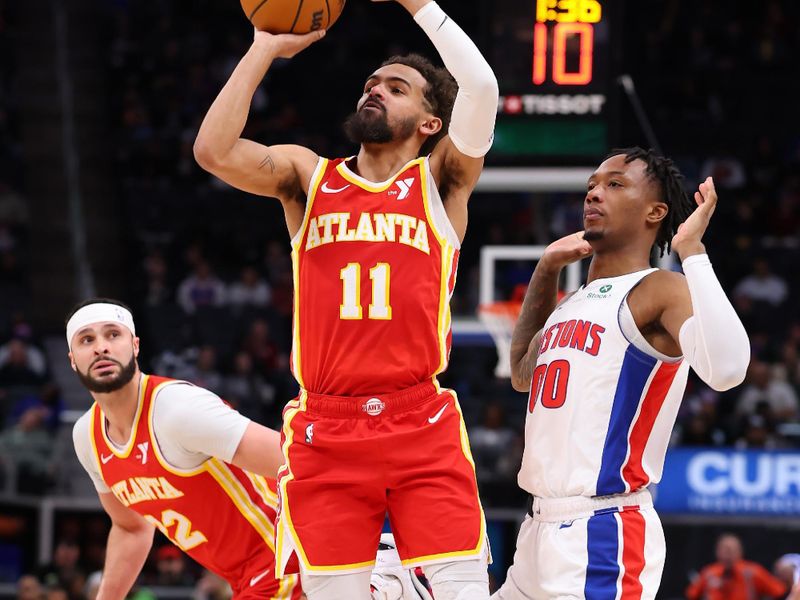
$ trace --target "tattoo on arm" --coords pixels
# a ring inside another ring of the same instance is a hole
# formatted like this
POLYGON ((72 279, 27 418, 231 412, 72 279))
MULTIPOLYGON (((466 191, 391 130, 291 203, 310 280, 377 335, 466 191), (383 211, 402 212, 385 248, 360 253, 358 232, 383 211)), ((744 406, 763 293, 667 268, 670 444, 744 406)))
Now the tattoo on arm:
POLYGON ((536 358, 538 349, 534 343, 534 335, 541 330, 548 318, 555 308, 557 301, 558 278, 560 270, 553 272, 540 270, 538 266, 528 287, 521 311, 513 332, 510 348, 512 379, 515 389, 529 385, 532 374, 532 363, 536 358))
POLYGON ((259 171, 261 169, 266 165, 270 166, 271 173, 274 173, 276 168, 273 160, 268 153, 265 158, 261 162, 258 167, 259 171))
POLYGON ((528 346, 527 351, 518 363, 516 376, 514 381, 517 387, 521 387, 525 389, 530 388, 533 372, 538 356, 543 331, 541 328, 532 338, 528 346))

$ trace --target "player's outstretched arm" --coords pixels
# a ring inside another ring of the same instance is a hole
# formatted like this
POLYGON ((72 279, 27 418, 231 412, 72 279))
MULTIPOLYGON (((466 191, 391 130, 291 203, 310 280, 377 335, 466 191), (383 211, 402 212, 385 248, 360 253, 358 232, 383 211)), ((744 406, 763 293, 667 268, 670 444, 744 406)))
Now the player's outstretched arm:
POLYGON ((238 446, 231 462, 245 470, 272 478, 276 478, 278 470, 285 460, 280 445, 280 433, 255 423, 251 422, 248 426, 238 446))
POLYGON ((274 60, 279 57, 290 58, 324 36, 324 30, 302 35, 284 34, 276 35, 256 31, 252 44, 211 106, 202 123, 194 145, 194 156, 201 167, 235 187, 254 194, 276 197, 283 201, 296 200, 297 191, 303 192, 319 158, 309 149, 294 145, 268 146, 241 138, 254 93, 274 60))
POLYGON ((673 281, 663 283, 650 294, 651 301, 658 307, 661 325, 679 345, 684 356, 703 381, 716 390, 723 391, 740 384, 744 379, 750 359, 750 343, 744 327, 716 277, 702 241, 717 203, 717 196, 713 181, 709 176, 700 186, 694 197, 698 207, 679 228, 672 241, 672 248, 681 258, 685 279, 671 273, 659 273, 662 280, 668 277, 673 281))
POLYGON ((434 177, 441 186, 450 191, 443 200, 449 216, 457 231, 462 234, 466 226, 466 203, 479 178, 484 162, 484 157, 492 145, 499 95, 498 82, 490 66, 471 39, 433 0, 396 0, 409 12, 433 43, 443 62, 458 84, 458 89, 447 135, 438 143, 431 156, 431 167, 434 177))
POLYGON ((537 358, 539 343, 539 333, 557 304, 558 282, 561 271, 568 264, 592 255, 592 248, 583 238, 583 232, 579 232, 557 240, 549 245, 537 265, 527 290, 518 320, 513 331, 510 349, 511 371, 511 379, 514 389, 521 392, 529 391, 533 371, 537 358))
POLYGON ((125 506, 111 493, 98 493, 101 503, 113 522, 108 537, 105 562, 97 600, 123 600, 135 582, 151 549, 155 528, 141 516, 125 506))

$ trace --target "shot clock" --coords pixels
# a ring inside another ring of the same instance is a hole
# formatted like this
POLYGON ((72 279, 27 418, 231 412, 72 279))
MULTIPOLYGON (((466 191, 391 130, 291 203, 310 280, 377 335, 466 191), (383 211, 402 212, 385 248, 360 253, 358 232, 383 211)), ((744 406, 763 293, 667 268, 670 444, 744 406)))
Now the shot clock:
POLYGON ((501 94, 495 142, 492 154, 496 162, 517 163, 585 163, 605 154, 610 143, 614 97, 614 41, 612 23, 617 20, 616 9, 619 0, 496 0, 491 35, 491 62, 500 83, 501 94))

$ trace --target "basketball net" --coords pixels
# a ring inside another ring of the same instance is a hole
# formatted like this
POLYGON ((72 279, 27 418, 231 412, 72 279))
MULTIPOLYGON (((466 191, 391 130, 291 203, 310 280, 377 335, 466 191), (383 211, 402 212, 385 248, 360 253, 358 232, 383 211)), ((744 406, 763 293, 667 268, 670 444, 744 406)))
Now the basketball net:
POLYGON ((491 335, 497 348, 498 360, 494 375, 499 378, 510 378, 511 374, 510 355, 510 347, 513 330, 520 313, 522 303, 515 301, 501 301, 479 306, 478 313, 479 317, 491 335))

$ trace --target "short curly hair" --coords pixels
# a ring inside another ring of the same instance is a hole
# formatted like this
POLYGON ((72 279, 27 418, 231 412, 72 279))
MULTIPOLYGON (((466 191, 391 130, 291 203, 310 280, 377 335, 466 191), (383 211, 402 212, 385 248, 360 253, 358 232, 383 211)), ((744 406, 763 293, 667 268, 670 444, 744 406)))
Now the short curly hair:
POLYGON ((677 166, 672 160, 660 155, 651 149, 646 150, 640 147, 631 147, 614 149, 606 156, 605 160, 618 155, 624 155, 626 164, 638 159, 644 162, 646 166, 645 174, 659 187, 660 198, 668 207, 668 216, 661 222, 654 245, 659 248, 661 256, 671 251, 671 240, 678 228, 692 213, 696 207, 690 196, 686 192, 684 185, 684 178, 677 166))
POLYGON ((426 109, 442 120, 442 128, 437 134, 430 136, 422 146, 419 153, 421 157, 429 154, 440 140, 447 134, 458 89, 457 83, 447 69, 434 65, 427 57, 414 53, 403 55, 395 55, 382 62, 381 67, 394 64, 401 64, 414 69, 420 73, 427 83, 423 91, 424 97, 427 104, 426 109))

